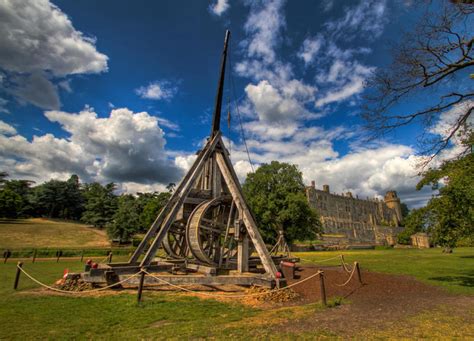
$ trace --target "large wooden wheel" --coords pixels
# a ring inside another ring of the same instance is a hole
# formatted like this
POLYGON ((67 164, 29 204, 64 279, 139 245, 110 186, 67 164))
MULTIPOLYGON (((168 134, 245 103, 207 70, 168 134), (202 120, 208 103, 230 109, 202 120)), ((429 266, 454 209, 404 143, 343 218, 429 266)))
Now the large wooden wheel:
POLYGON ((162 243, 164 249, 168 256, 175 259, 181 259, 186 257, 189 252, 187 245, 186 238, 186 227, 184 223, 180 222, 175 222, 171 227, 167 234, 162 243))
POLYGON ((188 244, 191 252, 196 259, 204 263, 211 265, 218 265, 224 258, 227 259, 234 257, 236 253, 232 235, 230 238, 230 230, 233 229, 234 210, 231 206, 231 201, 230 197, 224 196, 200 203, 191 214, 186 227, 186 236, 188 240, 188 244))

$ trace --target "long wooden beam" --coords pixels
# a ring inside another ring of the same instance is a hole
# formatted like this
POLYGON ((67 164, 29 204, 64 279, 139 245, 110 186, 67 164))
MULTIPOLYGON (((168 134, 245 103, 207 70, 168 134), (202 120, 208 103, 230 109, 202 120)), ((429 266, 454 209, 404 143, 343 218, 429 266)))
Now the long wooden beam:
POLYGON ((191 190, 194 183, 197 179, 205 164, 214 151, 216 146, 221 139, 221 133, 217 132, 216 134, 203 150, 202 157, 194 163, 197 165, 191 169, 186 176, 186 181, 183 186, 182 191, 180 192, 176 202, 166 217, 162 222, 161 227, 156 236, 152 244, 145 255, 145 256, 141 263, 141 266, 146 266, 150 264, 158 249, 162 241, 175 219, 177 213, 191 190))
POLYGON ((272 278, 276 278, 277 269, 274 264, 262 238, 257 228, 257 226, 253 217, 243 196, 241 187, 238 178, 226 153, 225 148, 222 152, 216 152, 216 157, 219 168, 224 179, 238 208, 242 210, 242 217, 250 237, 266 271, 272 278))

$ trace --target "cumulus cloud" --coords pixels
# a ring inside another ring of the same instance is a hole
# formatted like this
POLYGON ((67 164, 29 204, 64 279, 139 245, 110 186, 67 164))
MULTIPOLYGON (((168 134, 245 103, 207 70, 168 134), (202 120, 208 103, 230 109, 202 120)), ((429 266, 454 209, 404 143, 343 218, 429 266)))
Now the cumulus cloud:
POLYGON ((150 83, 146 86, 139 87, 135 92, 141 97, 147 99, 155 100, 170 99, 177 93, 178 89, 177 87, 172 85, 169 81, 156 81, 150 83))
POLYGON ((57 89, 51 82, 52 78, 77 74, 96 73, 108 71, 107 56, 97 51, 95 38, 88 37, 74 28, 70 19, 58 7, 46 0, 34 0, 20 1, 6 0, 0 2, 0 47, 0 68, 6 72, 5 77, 10 78, 16 89, 11 92, 22 100, 44 108, 57 108, 60 102, 57 93, 57 89), (46 93, 43 99, 37 96, 42 92, 46 93), (28 92, 34 93, 29 97, 28 92))
POLYGON ((59 111, 49 111, 44 114, 52 122, 57 122, 69 136, 65 138, 59 138, 51 134, 36 136, 30 141, 20 135, 8 136, 0 135, 0 156, 2 165, 9 164, 12 175, 26 176, 42 180, 54 177, 62 178, 76 172, 85 181, 109 181, 150 185, 157 183, 165 184, 178 180, 181 175, 181 169, 175 165, 166 155, 164 134, 158 124, 158 119, 145 112, 135 113, 125 108, 111 110, 109 117, 101 118, 89 107, 78 113, 70 113, 59 111))
POLYGON ((228 10, 230 6, 228 0, 217 0, 217 1, 209 6, 209 10, 214 14, 218 16, 220 16, 228 10))
POLYGON ((0 120, 0 134, 9 135, 13 135, 17 133, 16 129, 12 126, 3 121, 0 120))

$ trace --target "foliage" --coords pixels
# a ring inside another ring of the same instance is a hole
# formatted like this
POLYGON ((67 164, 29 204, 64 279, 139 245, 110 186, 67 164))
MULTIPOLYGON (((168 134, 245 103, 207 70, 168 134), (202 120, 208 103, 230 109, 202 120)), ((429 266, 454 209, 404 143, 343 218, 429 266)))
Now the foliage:
POLYGON ((98 183, 85 184, 83 193, 85 200, 85 210, 82 215, 81 220, 96 227, 105 227, 111 220, 117 208, 117 199, 113 192, 116 188, 115 183, 110 183, 104 186, 98 183))
POLYGON ((134 196, 130 195, 121 195, 118 199, 118 207, 113 217, 112 221, 107 225, 107 233, 111 239, 118 239, 122 242, 129 241, 134 234, 140 230, 140 218, 137 207, 138 201, 134 196))
POLYGON ((266 243, 275 243, 278 235, 277 231, 284 230, 286 241, 313 239, 317 233, 321 232, 321 224, 316 212, 310 208, 305 195, 305 189, 301 174, 295 165, 273 161, 269 164, 264 164, 253 173, 249 173, 243 188, 244 193, 249 205, 255 216, 257 224, 266 243))
POLYGON ((154 193, 153 197, 149 199, 141 212, 140 217, 140 224, 143 231, 149 228, 155 220, 158 215, 160 211, 166 204, 171 196, 170 192, 164 192, 160 193, 154 193))
POLYGON ((397 236, 397 240, 399 244, 403 244, 407 245, 411 244, 411 240, 410 236, 418 232, 425 231, 426 227, 427 213, 428 213, 426 208, 415 209, 411 210, 409 214, 405 217, 404 222, 404 230, 397 236))
MULTIPOLYGON (((432 3, 420 2, 426 12, 412 31, 404 34, 401 40, 393 49, 393 63, 387 67, 378 69, 368 82, 367 104, 362 115, 367 127, 372 133, 372 138, 376 139, 399 128, 416 122, 424 127, 418 136, 421 146, 421 154, 430 155, 423 164, 427 164, 444 149, 451 146, 454 140, 468 135, 472 128, 470 118, 474 109, 474 93, 471 87, 465 85, 465 81, 470 82, 469 75, 474 67, 474 37, 472 28, 474 8, 472 5, 445 1, 446 2, 433 1, 432 3), (440 114, 450 111, 452 119, 445 122, 444 133, 435 135, 432 128, 439 120, 440 114), (405 106, 401 112, 400 106, 411 101, 425 104, 420 110, 406 111, 405 106)), ((469 145, 457 150, 459 156, 469 152, 469 145)))
POLYGON ((19 212, 20 212, 23 205, 23 201, 20 195, 19 195, 10 189, 7 188, 0 190, 0 217, 9 218, 17 218, 19 212))
POLYGON ((426 172, 417 187, 418 190, 427 185, 436 186, 444 179, 445 184, 439 190, 439 195, 431 199, 427 205, 426 209, 429 213, 425 222, 429 226, 429 230, 435 243, 449 248, 455 247, 458 240, 463 237, 470 237, 474 236, 474 154, 470 154, 456 160, 445 161, 438 169, 432 169, 426 172))
POLYGON ((410 211, 406 203, 402 202, 400 203, 401 207, 402 219, 406 218, 410 212, 410 211))

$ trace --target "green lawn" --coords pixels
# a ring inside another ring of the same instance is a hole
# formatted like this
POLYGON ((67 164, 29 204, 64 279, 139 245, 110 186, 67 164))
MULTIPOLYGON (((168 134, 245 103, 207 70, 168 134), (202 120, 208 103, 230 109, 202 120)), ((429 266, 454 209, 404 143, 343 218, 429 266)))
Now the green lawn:
MULTIPOLYGON (((386 273, 411 275, 424 282, 442 287, 453 293, 457 293, 474 295, 474 248, 456 248, 452 254, 444 254, 440 248, 434 248, 430 249, 397 249, 375 250, 353 250, 334 252, 303 252, 294 254, 302 258, 303 263, 310 261, 315 262, 333 257, 338 254, 344 254, 346 262, 358 261, 362 268, 373 271, 386 273)), ((333 261, 325 262, 320 264, 334 265, 339 264, 337 259, 333 261)))
MULTIPOLYGON (((39 287, 22 275, 19 290, 15 292, 12 288, 15 270, 15 262, 5 264, 0 264, 0 339, 177 339, 205 338, 224 339, 292 339, 304 337, 308 339, 327 336, 334 337, 330 332, 316 329, 302 334, 279 333, 274 330, 295 321, 316 318, 324 309, 318 303, 298 307, 263 310, 238 304, 199 298, 173 293, 144 292, 144 301, 139 307, 134 290, 100 296, 69 297, 32 290, 39 287)), ((474 274, 474 248, 457 249, 450 255, 442 254, 440 249, 426 250, 371 250, 344 252, 347 262, 358 260, 364 269, 413 275, 427 282, 441 286, 452 292, 474 294, 473 282, 474 274)), ((414 330, 396 329, 392 331, 379 330, 373 335, 383 338, 388 335, 392 337, 411 335, 430 336, 430 330, 425 328, 435 318, 442 322, 434 335, 441 338, 468 335, 473 329, 460 318, 435 310, 397 324, 400 328, 406 323, 414 330)), ((64 261, 57 263, 51 261, 35 263, 25 262, 24 269, 46 283, 52 283, 61 276, 65 267, 74 272, 81 270, 82 266, 78 261, 64 261)), ((298 253, 303 258, 316 261, 336 256, 339 252, 298 253)))
POLYGON ((31 248, 64 248, 68 247, 79 248, 108 247, 110 244, 104 231, 93 228, 83 224, 50 220, 37 218, 31 219, 18 219, 14 220, 0 219, 0 249, 31 248))

